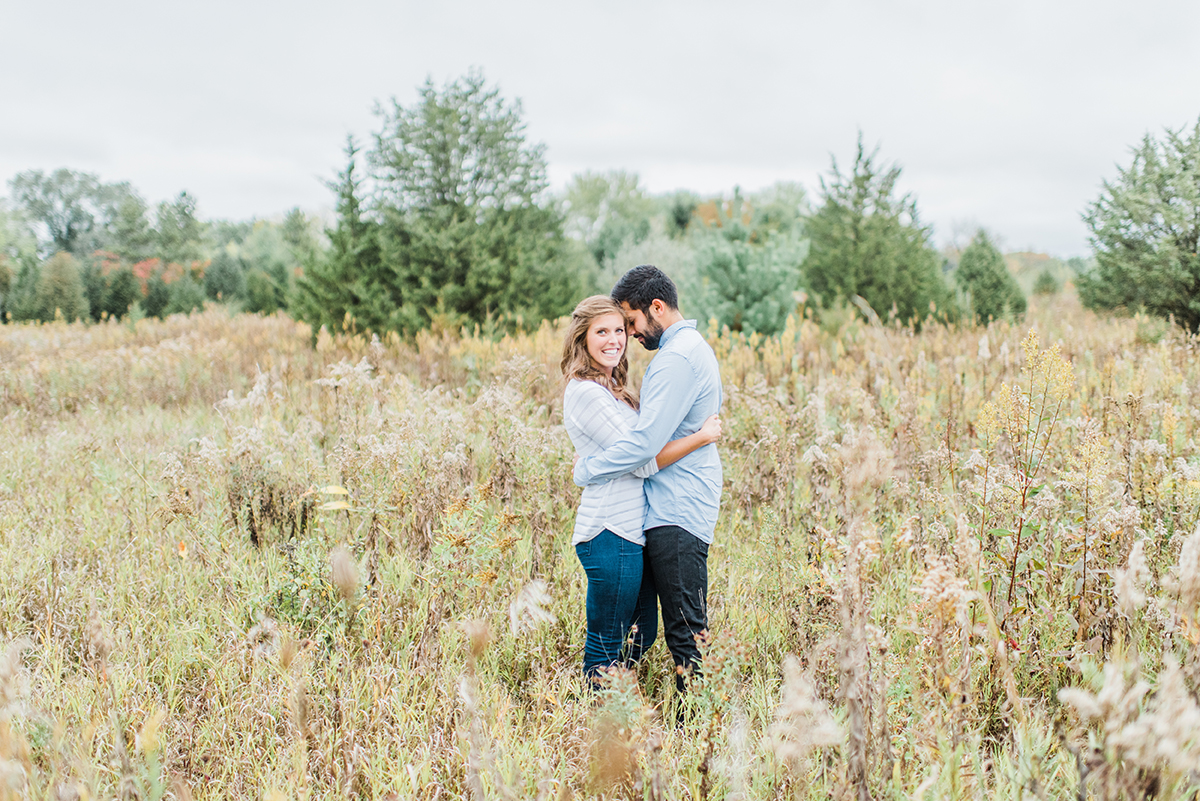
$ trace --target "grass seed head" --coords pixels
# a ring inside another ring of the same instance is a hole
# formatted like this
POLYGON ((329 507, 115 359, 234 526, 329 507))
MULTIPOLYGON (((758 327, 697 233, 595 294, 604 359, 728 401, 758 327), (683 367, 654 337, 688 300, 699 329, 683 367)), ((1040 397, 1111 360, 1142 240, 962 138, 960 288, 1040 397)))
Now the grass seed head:
POLYGON ((482 655, 493 640, 493 636, 489 625, 485 619, 473 619, 462 622, 461 626, 467 637, 469 650, 472 659, 477 660, 482 655))
POLYGON ((1176 578, 1178 584, 1179 600, 1183 612, 1194 619, 1196 614, 1197 606, 1200 606, 1200 526, 1196 531, 1185 539, 1180 550, 1179 560, 1175 570, 1176 578))
POLYGON ((776 757, 784 764, 795 767, 812 751, 819 748, 840 746, 844 738, 843 732, 830 714, 824 702, 818 698, 813 684, 802 672, 798 659, 790 654, 784 661, 784 681, 781 693, 781 700, 768 731, 771 747, 776 757))
POLYGON ((357 563, 346 549, 339 545, 330 554, 331 573, 332 581, 342 598, 349 604, 354 600, 359 588, 359 580, 357 563))
POLYGON ((253 657, 257 658, 269 656, 279 650, 280 640, 280 632, 278 626, 274 620, 264 615, 259 617, 259 620, 247 633, 246 641, 253 657))
POLYGON ((284 641, 279 651, 279 661, 280 665, 284 670, 288 670, 298 654, 299 654, 300 648, 298 641, 291 637, 287 637, 284 641))
POLYGON ((307 738, 309 734, 310 707, 306 683, 302 681, 297 681, 289 700, 289 706, 294 733, 301 738, 307 738))
POLYGON ((106 626, 96 610, 92 609, 89 614, 83 633, 85 650, 88 658, 96 669, 102 672, 106 671, 109 657, 113 649, 114 645, 106 626))
POLYGON ((552 600, 545 581, 539 579, 530 582, 522 589, 517 598, 510 606, 510 628, 514 634, 535 630, 543 623, 554 623, 557 617, 549 610, 552 600))
POLYGON ((1119 605, 1124 614, 1131 616, 1145 605, 1147 599, 1143 589, 1151 577, 1144 554, 1144 540, 1138 540, 1132 548, 1125 569, 1115 571, 1115 584, 1119 605))
POLYGON ((6 718, 9 714, 10 707, 15 704, 22 694, 20 661, 22 653, 33 645, 28 638, 21 638, 9 644, 7 648, 0 655, 0 719, 6 718))

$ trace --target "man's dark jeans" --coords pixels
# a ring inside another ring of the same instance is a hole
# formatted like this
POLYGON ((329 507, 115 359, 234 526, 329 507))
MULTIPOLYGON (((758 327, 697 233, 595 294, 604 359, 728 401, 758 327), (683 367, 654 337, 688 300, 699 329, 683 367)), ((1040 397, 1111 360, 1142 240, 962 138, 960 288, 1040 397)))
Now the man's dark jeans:
MULTIPOLYGON (((657 606, 661 606, 665 640, 677 667, 690 674, 699 671, 700 653, 695 637, 707 629, 707 561, 708 545, 684 528, 677 526, 662 526, 646 530, 645 561, 640 595, 633 619, 638 627, 638 636, 632 655, 636 660, 653 642, 657 633, 657 606)), ((680 673, 677 677, 677 687, 682 691, 685 687, 684 676, 680 673)))

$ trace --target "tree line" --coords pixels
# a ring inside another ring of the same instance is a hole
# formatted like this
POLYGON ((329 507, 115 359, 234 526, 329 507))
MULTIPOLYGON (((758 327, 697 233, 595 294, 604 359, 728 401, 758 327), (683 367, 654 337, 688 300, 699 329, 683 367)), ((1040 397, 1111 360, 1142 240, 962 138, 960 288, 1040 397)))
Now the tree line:
MULTIPOLYGON (((952 321, 1000 319, 1025 313, 1026 292, 1057 292, 1062 276, 1046 268, 1023 291, 991 236, 979 229, 964 247, 936 250, 913 196, 897 191, 901 170, 858 141, 853 162, 844 168, 835 159, 812 201, 801 185, 783 182, 759 192, 705 198, 687 191, 653 196, 631 172, 577 174, 562 193, 549 191, 545 146, 528 141, 520 102, 507 100, 476 71, 440 87, 427 80, 413 105, 392 102, 377 109, 379 128, 365 145, 347 141, 344 168, 329 186, 335 198, 335 220, 327 229, 295 208, 280 222, 201 221, 187 192, 152 209, 128 183, 104 184, 94 175, 66 170, 21 173, 11 181, 9 201, 0 202, 0 318, 7 320, 91 319, 186 312, 214 300, 254 312, 285 311, 318 327, 412 334, 424 328, 474 326, 499 333, 567 314, 580 296, 608 289, 623 270, 637 263, 656 263, 679 281, 688 314, 746 332, 775 333, 802 304, 916 324, 930 318, 952 321)), ((1144 310, 1174 317, 1194 330, 1200 323, 1200 263, 1197 253, 1200 123, 1192 134, 1170 132, 1161 143, 1148 135, 1133 160, 1085 213, 1095 251, 1095 262, 1071 261, 1082 300, 1094 308, 1144 310)))
POLYGON ((318 257, 321 236, 317 221, 294 208, 279 224, 263 221, 201 221, 196 214, 196 198, 185 192, 152 208, 128 182, 105 184, 92 174, 63 169, 47 174, 37 170, 20 173, 10 183, 11 199, 0 202, 0 318, 8 321, 121 318, 129 314, 158 316, 200 308, 207 300, 229 302, 252 312, 270 312, 287 306, 295 274, 318 257))

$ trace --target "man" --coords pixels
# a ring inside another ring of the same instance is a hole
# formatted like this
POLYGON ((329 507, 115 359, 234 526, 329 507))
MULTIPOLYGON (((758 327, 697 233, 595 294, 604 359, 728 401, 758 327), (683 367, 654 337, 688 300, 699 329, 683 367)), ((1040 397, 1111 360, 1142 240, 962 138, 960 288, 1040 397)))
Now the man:
MULTIPOLYGON (((628 271, 615 285, 610 295, 626 311, 628 332, 647 349, 659 351, 646 370, 642 386, 638 425, 631 433, 600 454, 578 460, 573 477, 579 486, 603 482, 632 471, 653 459, 668 441, 694 433, 722 406, 722 390, 716 356, 697 330, 695 320, 684 320, 679 311, 677 290, 670 278, 653 265, 640 265, 628 271)), ((635 619, 639 631, 631 657, 638 658, 657 636, 656 598, 661 605, 665 638, 677 668, 677 687, 685 689, 684 675, 699 669, 700 655, 695 637, 707 629, 707 553, 713 538, 722 488, 722 468, 715 443, 704 446, 645 480, 648 509, 645 525, 644 576, 635 619)))

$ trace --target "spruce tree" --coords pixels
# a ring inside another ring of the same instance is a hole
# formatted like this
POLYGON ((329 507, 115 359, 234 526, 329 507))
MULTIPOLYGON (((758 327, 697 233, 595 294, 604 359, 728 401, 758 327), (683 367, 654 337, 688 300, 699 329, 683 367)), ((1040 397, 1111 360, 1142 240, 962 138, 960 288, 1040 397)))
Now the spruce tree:
POLYGON ((130 269, 125 266, 108 275, 101 310, 111 317, 120 318, 125 316, 133 305, 141 299, 140 285, 136 277, 130 269))
POLYGON ((852 172, 843 175, 834 159, 830 180, 820 179, 823 203, 806 225, 812 246, 803 267, 806 281, 824 307, 859 296, 885 319, 894 306, 901 320, 923 319, 931 314, 931 308, 938 316, 953 317, 957 311, 953 298, 941 275, 941 258, 929 245, 931 230, 920 223, 915 201, 911 195, 895 196, 895 186, 901 172, 899 167, 880 168, 874 160, 878 152, 866 153, 860 133, 852 172))
POLYGON ((59 314, 68 321, 86 319, 90 311, 81 269, 75 258, 66 252, 59 252, 42 265, 36 288, 36 301, 39 319, 46 321, 54 320, 59 314))
POLYGON ((1039 274, 1036 279, 1032 288, 1033 294, 1043 296, 1057 294, 1061 288, 1059 281, 1050 270, 1049 268, 1045 268, 1039 274))
POLYGON ((41 264, 35 259, 23 259, 11 280, 10 287, 5 297, 4 304, 5 319, 13 321, 29 321, 39 319, 40 313, 37 294, 37 288, 41 274, 41 264))
POLYGON ((161 271, 156 271, 148 278, 146 293, 142 303, 146 315, 160 318, 164 316, 170 299, 170 290, 168 284, 164 281, 161 271))
POLYGON ((1117 180, 1104 182, 1100 197, 1089 207, 1085 216, 1095 254, 1095 267, 1077 278, 1080 299, 1090 308, 1105 309, 1145 310, 1163 316, 1170 315, 1194 332, 1200 330, 1200 119, 1190 131, 1168 131, 1161 142, 1148 135, 1135 150, 1129 168, 1120 168, 1117 180))
POLYGON ((980 229, 963 252, 955 274, 955 280, 968 299, 970 313, 982 323, 1023 314, 1026 309, 1026 299, 1019 286, 1007 268, 1003 256, 993 244, 985 231, 980 229))
POLYGON ((190 274, 186 274, 169 285, 168 302, 164 310, 165 314, 189 314, 194 311, 203 311, 205 296, 203 288, 190 274))
POLYGON ((311 263, 304 265, 304 274, 297 282, 293 311, 312 326, 314 334, 324 325, 331 331, 341 331, 352 319, 354 327, 380 332, 399 328, 398 313, 402 300, 395 285, 394 277, 382 265, 377 224, 364 216, 360 196, 362 182, 356 173, 358 148, 352 138, 348 138, 345 150, 347 166, 329 186, 337 194, 335 227, 327 232, 331 247, 323 254, 315 254, 311 263))
POLYGON ((243 298, 246 293, 245 269, 239 257, 229 253, 227 249, 222 249, 215 255, 204 274, 204 289, 208 298, 228 303, 243 298))
POLYGON ((782 233, 771 227, 759 228, 758 223, 771 223, 751 211, 752 207, 735 188, 734 199, 718 206, 718 223, 712 228, 693 235, 697 241, 696 261, 703 297, 697 299, 720 324, 729 326, 732 330, 773 334, 783 329, 789 316, 796 307, 796 294, 801 270, 810 242, 799 237, 798 232, 782 233))
POLYGON ((383 302, 395 304, 394 323, 405 332, 429 325, 436 316, 444 323, 469 322, 481 323, 490 318, 530 322, 567 313, 593 277, 578 270, 564 238, 562 212, 542 198, 548 185, 544 146, 527 143, 520 102, 507 103, 495 88, 488 88, 481 73, 473 72, 439 90, 429 81, 421 88, 419 102, 408 108, 398 105, 383 112, 383 127, 370 154, 380 200, 380 240, 382 259, 388 269, 381 274, 382 285, 373 288, 383 302))

